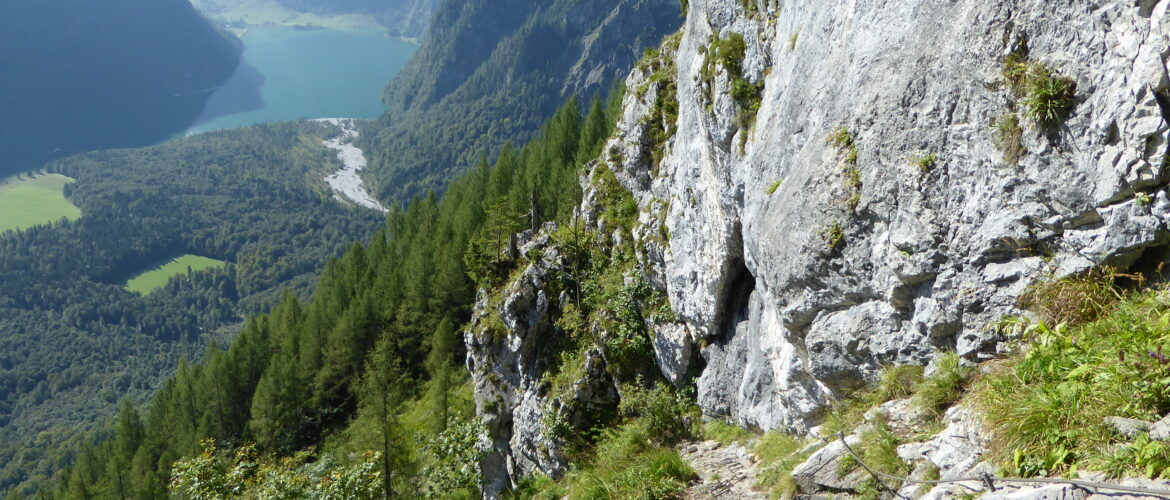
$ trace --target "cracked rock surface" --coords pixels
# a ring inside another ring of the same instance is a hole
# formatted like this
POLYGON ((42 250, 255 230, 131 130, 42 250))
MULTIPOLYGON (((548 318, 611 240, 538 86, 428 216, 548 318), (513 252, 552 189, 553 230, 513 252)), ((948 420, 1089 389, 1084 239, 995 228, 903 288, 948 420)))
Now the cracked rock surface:
POLYGON ((669 373, 678 373, 678 354, 693 349, 706 365, 698 381, 698 398, 705 412, 750 427, 806 432, 834 398, 869 381, 881 365, 924 364, 943 349, 977 360, 1004 340, 986 326, 1008 314, 1018 314, 1017 297, 1033 281, 1085 271, 1096 265, 1140 267, 1170 241, 1170 206, 1166 170, 1170 108, 1170 0, 1120 2, 959 0, 948 2, 862 0, 757 4, 753 13, 734 0, 691 0, 678 49, 664 51, 674 61, 679 107, 677 131, 663 147, 657 164, 648 131, 656 119, 653 104, 663 85, 636 69, 627 83, 628 92, 617 131, 603 158, 638 201, 647 227, 662 223, 667 242, 645 238, 646 258, 690 335, 669 334, 654 344, 669 373), (1076 82, 1073 107, 1058 127, 1044 128, 1028 120, 1022 96, 1014 94, 1002 75, 1003 57, 1026 45, 1030 59, 1076 82), (731 88, 735 75, 706 59, 713 39, 742 35, 746 44, 739 77, 763 88, 753 127, 741 126, 731 88), (1014 166, 1006 159, 994 123, 1010 115, 1020 123, 1022 153, 1014 166), (856 148, 856 160, 825 138, 839 129, 847 130, 856 148), (928 169, 912 161, 932 153, 938 158, 928 169), (837 230, 843 239, 830 246, 825 235, 837 230))

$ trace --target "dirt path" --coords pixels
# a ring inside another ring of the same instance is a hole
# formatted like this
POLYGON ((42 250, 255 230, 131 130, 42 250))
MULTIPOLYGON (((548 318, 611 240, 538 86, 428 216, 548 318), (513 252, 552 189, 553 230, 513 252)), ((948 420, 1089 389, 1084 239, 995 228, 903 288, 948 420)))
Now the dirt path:
POLYGON ((758 468, 755 458, 746 447, 740 444, 723 445, 713 440, 683 445, 680 451, 682 456, 700 476, 700 482, 684 492, 681 498, 688 500, 737 499, 767 499, 766 495, 753 489, 758 468))
POLYGON ((354 146, 352 142, 359 134, 353 120, 333 118, 318 120, 339 126, 343 131, 342 135, 324 142, 325 147, 338 151, 338 158, 344 164, 342 169, 324 178, 325 182, 335 191, 335 197, 344 201, 348 200, 361 206, 387 213, 387 209, 365 190, 359 172, 366 167, 367 161, 362 150, 354 146))

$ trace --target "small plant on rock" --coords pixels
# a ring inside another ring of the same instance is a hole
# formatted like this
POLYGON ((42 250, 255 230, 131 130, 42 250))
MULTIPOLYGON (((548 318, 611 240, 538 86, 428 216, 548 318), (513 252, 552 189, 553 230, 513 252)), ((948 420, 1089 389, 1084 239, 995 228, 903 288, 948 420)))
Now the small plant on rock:
POLYGON ((910 161, 913 165, 917 166, 920 171, 924 173, 929 172, 938 163, 938 155, 934 152, 923 155, 913 156, 910 161))
POLYGON ((1009 112, 997 119, 993 126, 995 133, 995 138, 997 146, 1004 155, 1005 162, 1014 167, 1018 164, 1019 160, 1025 152, 1022 142, 1023 131, 1020 125, 1017 115, 1013 112, 1009 112))
POLYGON ((834 221, 827 227, 820 231, 820 236, 825 243, 829 250, 833 251, 838 250, 845 245, 845 234, 841 225, 838 221, 834 221))
POLYGON ((1072 79, 1062 76, 1045 64, 1029 60, 1025 50, 1021 49, 1004 58, 1003 65, 1003 75, 1013 93, 1021 98, 1027 118, 1040 128, 1049 129, 1059 125, 1073 108, 1076 86, 1072 79))

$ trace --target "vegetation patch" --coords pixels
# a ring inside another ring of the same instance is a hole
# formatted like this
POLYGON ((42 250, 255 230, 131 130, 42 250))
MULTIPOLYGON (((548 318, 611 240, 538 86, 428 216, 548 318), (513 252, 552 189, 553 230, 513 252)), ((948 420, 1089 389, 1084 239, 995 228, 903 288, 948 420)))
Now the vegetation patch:
POLYGON ((0 180, 0 234, 10 230, 19 230, 64 219, 73 220, 81 216, 81 210, 65 198, 64 191, 67 184, 74 182, 74 179, 58 174, 32 173, 0 180))
POLYGON ((829 250, 832 251, 838 250, 844 246, 845 240, 845 235, 844 230, 839 221, 833 221, 829 226, 822 229, 819 233, 820 236, 829 250))
POLYGON ((1067 324, 1074 326, 1094 321, 1113 308, 1122 297, 1120 288, 1116 285, 1116 280, 1120 275, 1109 269, 1101 269, 1085 275, 1035 283, 1022 294, 1019 302, 1020 306, 1035 311, 1046 324, 1051 325, 1067 324))
POLYGON ((995 133, 995 140, 997 146, 1003 154, 1005 162, 1010 166, 1014 166, 1018 165, 1019 159, 1027 152, 1022 144, 1023 131, 1020 125, 1018 117, 1015 112, 1009 112, 998 118, 993 125, 995 133))
POLYGON ((982 411, 992 437, 990 454, 1008 473, 1026 476, 1056 475, 1082 468, 1106 472, 1115 477, 1126 475, 1165 476, 1170 473, 1170 446, 1150 441, 1142 435, 1130 442, 1112 432, 1102 421, 1109 415, 1153 421, 1170 411, 1170 362, 1163 353, 1170 347, 1170 308, 1165 299, 1165 289, 1131 293, 1121 300, 1100 303, 1113 292, 1102 293, 1099 288, 1113 286, 1108 282, 1093 288, 1075 282, 1060 285, 1054 294, 1062 304, 1080 304, 1040 315, 1069 320, 1055 325, 1044 321, 1028 324, 1023 330, 1025 347, 976 383, 971 397, 982 411), (1073 298, 1078 289, 1083 297, 1073 298))
MULTIPOLYGON (((851 448, 865 464, 875 471, 896 476, 907 476, 911 469, 910 465, 898 456, 897 447, 904 443, 890 429, 885 422, 880 420, 872 426, 861 433, 859 442, 851 448)), ((900 482, 886 481, 880 483, 872 476, 862 482, 858 490, 857 498, 875 500, 883 497, 887 488, 897 491, 901 486, 900 482)), ((842 459, 838 474, 843 477, 858 469, 861 465, 853 454, 847 453, 842 459)))
POLYGON ((692 424, 698 421, 698 410, 691 397, 658 383, 653 389, 644 389, 640 380, 634 384, 623 385, 623 398, 620 411, 625 421, 618 426, 604 430, 593 448, 574 460, 575 464, 561 481, 555 482, 541 477, 525 480, 513 494, 512 498, 574 498, 595 499, 612 498, 653 499, 674 498, 688 486, 697 475, 673 447, 678 441, 696 435, 692 424))
POLYGON ((925 173, 931 171, 938 161, 938 154, 933 152, 926 154, 913 156, 910 159, 911 164, 917 167, 921 172, 925 173))
POLYGON ((782 180, 779 179, 770 184, 766 191, 768 195, 774 194, 782 184, 782 180))
MULTIPOLYGON (((722 67, 728 74, 730 85, 730 94, 736 105, 736 119, 738 127, 743 131, 740 146, 742 150, 747 135, 752 129, 761 104, 764 87, 764 81, 753 82, 744 76, 742 64, 746 54, 746 42, 742 34, 732 33, 726 38, 721 39, 713 36, 708 46, 702 50, 706 58, 701 73, 701 77, 710 93, 714 93, 714 79, 717 67, 722 67)), ((708 103, 713 102, 713 95, 708 95, 708 103)))
POLYGON ((704 423, 702 427, 701 435, 703 439, 715 441, 725 446, 736 443, 744 443, 754 438, 755 434, 745 428, 735 425, 726 423, 720 420, 711 420, 704 423))
POLYGON ((661 50, 648 49, 638 66, 651 75, 646 84, 637 90, 639 97, 648 91, 650 84, 657 87, 655 98, 647 117, 649 128, 647 132, 650 144, 652 175, 657 175, 658 169, 666 153, 666 146, 677 131, 677 121, 679 112, 678 93, 676 78, 677 69, 673 56, 681 40, 681 33, 676 33, 664 41, 661 50))
POLYGON ((916 407, 928 413, 936 422, 940 421, 945 411, 962 397, 970 379, 971 369, 963 365, 960 357, 952 351, 944 353, 936 363, 935 371, 915 386, 912 397, 912 401, 916 407))
POLYGON ((1020 98, 1024 107, 1025 115, 1033 124, 1042 129, 1051 129, 1061 124, 1073 108, 1076 89, 1076 83, 1070 78, 1061 75, 1047 65, 1029 59, 1026 49, 1022 48, 1004 58, 1002 71, 1005 79, 1014 95, 1020 98))
POLYGON ((226 262, 201 256, 187 254, 174 258, 151 270, 142 273, 127 281, 125 288, 130 291, 141 294, 147 294, 165 285, 172 277, 200 271, 207 269, 224 267, 226 262))
POLYGON ((756 478, 758 486, 768 493, 770 499, 789 498, 797 491, 797 485, 791 475, 792 470, 805 461, 815 450, 807 441, 778 431, 773 431, 765 434, 758 440, 752 451, 759 461, 759 471, 756 478))

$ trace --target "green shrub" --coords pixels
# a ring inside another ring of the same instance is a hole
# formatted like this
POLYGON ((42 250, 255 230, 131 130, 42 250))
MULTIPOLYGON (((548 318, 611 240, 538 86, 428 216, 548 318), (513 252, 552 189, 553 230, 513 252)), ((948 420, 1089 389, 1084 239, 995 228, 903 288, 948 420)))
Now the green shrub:
POLYGON ((701 416, 701 411, 691 398, 681 392, 657 381, 652 389, 644 389, 640 378, 634 383, 623 386, 619 412, 624 416, 637 418, 656 444, 669 445, 684 439, 692 438, 698 435, 696 427, 701 416))
POLYGON ((774 194, 777 189, 781 186, 782 180, 779 179, 770 184, 766 191, 770 195, 774 194))
POLYGON ((788 45, 788 49, 791 53, 796 47, 800 32, 798 31, 791 35, 789 41, 788 45))

